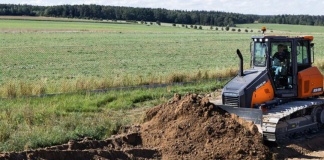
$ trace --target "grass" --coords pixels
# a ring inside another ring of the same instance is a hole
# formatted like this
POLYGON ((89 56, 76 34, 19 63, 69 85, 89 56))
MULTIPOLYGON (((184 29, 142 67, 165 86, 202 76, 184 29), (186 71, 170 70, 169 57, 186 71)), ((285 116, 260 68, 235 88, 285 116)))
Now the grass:
POLYGON ((9 81, 3 84, 0 93, 1 97, 6 98, 24 97, 31 96, 37 96, 49 93, 71 93, 82 92, 90 90, 105 89, 109 88, 122 87, 128 87, 140 85, 168 84, 178 83, 185 82, 202 81, 216 79, 222 79, 235 76, 237 73, 237 69, 229 69, 224 71, 200 71, 187 74, 179 72, 180 73, 172 73, 166 77, 143 77, 139 76, 131 77, 126 76, 116 80, 107 79, 103 78, 95 78, 79 77, 74 80, 66 80, 58 81, 53 84, 48 82, 44 79, 37 81, 32 82, 27 82, 22 80, 18 81, 9 81))
POLYGON ((96 94, 90 93, 68 94, 50 97, 36 98, 26 98, 6 99, 0 100, 0 152, 15 151, 19 151, 58 144, 66 143, 69 139, 79 139, 86 136, 98 139, 106 138, 115 133, 119 126, 136 123, 140 123, 145 110, 153 106, 166 102, 176 93, 184 94, 189 92, 194 93, 208 93, 213 91, 217 88, 221 88, 225 82, 214 81, 210 82, 198 83, 192 85, 174 86, 170 86, 166 88, 146 89, 122 91, 113 91, 106 93, 96 94))
MULTIPOLYGON (((112 22, 108 22, 87 20, 87 21, 71 19, 71 21, 64 21, 59 18, 56 20, 47 16, 48 20, 44 18, 38 19, 20 19, 8 18, 0 16, 0 27, 2 30, 2 32, 68 32, 66 31, 75 32, 113 32, 117 33, 122 32, 142 32, 146 33, 149 32, 153 33, 174 32, 187 32, 189 31, 182 28, 176 27, 170 27, 167 23, 160 26, 156 25, 157 24, 151 25, 144 25, 146 24, 140 25, 135 23, 131 23, 119 22, 120 23, 112 22)), ((198 30, 194 30, 193 32, 201 32, 198 30)))
MULTIPOLYGON (((71 92, 88 89, 159 83, 164 83, 196 80, 200 72, 206 72, 212 78, 219 74, 228 73, 237 69, 238 58, 235 53, 236 47, 242 51, 246 67, 249 63, 249 44, 251 35, 260 34, 255 32, 244 33, 206 30, 206 25, 204 30, 187 29, 182 27, 170 27, 153 25, 151 26, 135 24, 96 23, 89 21, 82 22, 48 21, 18 20, 1 19, 0 24, 0 35, 1 39, 0 48, 1 59, 0 96, 7 97, 23 96, 29 94, 71 92), (39 84, 43 85, 37 89, 39 84)), ((268 28, 275 29, 275 33, 282 34, 282 30, 289 34, 297 34, 293 32, 287 32, 287 28, 299 28, 303 31, 312 31, 315 37, 317 57, 324 57, 324 45, 323 32, 316 27, 306 26, 280 25, 267 24, 268 28)), ((254 30, 265 24, 247 24, 237 26, 254 30)))
MULTIPOLYGON (((167 83, 171 81, 180 81, 170 78, 176 75, 183 75, 182 80, 192 80, 195 75, 200 72, 206 72, 210 75, 220 72, 226 73, 237 69, 238 59, 232 46, 235 44, 244 54, 248 65, 249 34, 179 28, 180 27, 151 26, 135 24, 121 24, 77 22, 34 21, 25 20, 0 20, 0 39, 4 42, 0 44, 1 63, 0 90, 4 90, 12 83, 16 83, 18 89, 22 82, 28 84, 33 88, 40 82, 45 87, 37 90, 41 93, 71 92, 89 88, 100 88, 106 86, 119 86, 158 83, 167 83)), ((5 90, 1 92, 2 97, 9 96, 5 90)), ((18 96, 23 94, 16 92, 18 96)))

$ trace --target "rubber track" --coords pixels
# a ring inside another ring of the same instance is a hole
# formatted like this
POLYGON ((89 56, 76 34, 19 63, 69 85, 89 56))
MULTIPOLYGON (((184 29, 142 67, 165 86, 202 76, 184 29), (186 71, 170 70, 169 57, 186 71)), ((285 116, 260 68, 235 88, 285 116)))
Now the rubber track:
POLYGON ((263 134, 265 139, 271 141, 276 141, 275 135, 276 129, 276 125, 278 124, 279 120, 293 113, 307 108, 324 104, 324 99, 320 98, 316 98, 318 99, 311 99, 294 101, 279 105, 274 108, 270 109, 267 113, 263 114, 263 119, 262 128, 263 134))

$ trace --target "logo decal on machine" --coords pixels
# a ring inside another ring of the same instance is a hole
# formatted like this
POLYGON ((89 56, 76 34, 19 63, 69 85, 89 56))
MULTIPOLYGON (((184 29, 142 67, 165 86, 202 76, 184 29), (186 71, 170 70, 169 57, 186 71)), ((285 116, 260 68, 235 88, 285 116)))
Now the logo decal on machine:
POLYGON ((256 87, 256 90, 265 84, 266 84, 266 81, 263 82, 256 87))
POLYGON ((314 88, 312 91, 312 93, 321 92, 323 91, 323 88, 319 87, 320 88, 314 88))

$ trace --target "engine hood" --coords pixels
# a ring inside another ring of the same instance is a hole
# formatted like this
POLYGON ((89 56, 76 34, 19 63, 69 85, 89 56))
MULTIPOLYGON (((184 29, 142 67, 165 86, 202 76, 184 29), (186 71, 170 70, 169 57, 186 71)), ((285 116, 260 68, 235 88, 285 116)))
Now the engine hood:
POLYGON ((228 82, 223 89, 223 95, 228 96, 233 96, 231 97, 243 95, 244 93, 244 89, 248 87, 247 86, 257 79, 257 77, 261 77, 259 75, 265 71, 263 68, 262 70, 256 69, 248 69, 243 72, 243 76, 240 76, 238 75, 228 82))

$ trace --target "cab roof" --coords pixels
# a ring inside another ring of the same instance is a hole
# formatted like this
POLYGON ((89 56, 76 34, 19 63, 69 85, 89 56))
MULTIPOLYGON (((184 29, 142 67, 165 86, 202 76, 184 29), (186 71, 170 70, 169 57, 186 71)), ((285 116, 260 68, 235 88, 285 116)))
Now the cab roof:
POLYGON ((302 40, 306 40, 313 41, 314 37, 310 35, 298 36, 290 36, 274 35, 263 35, 261 36, 254 36, 250 37, 254 40, 255 39, 265 39, 280 40, 286 40, 290 39, 289 40, 293 39, 302 40))

